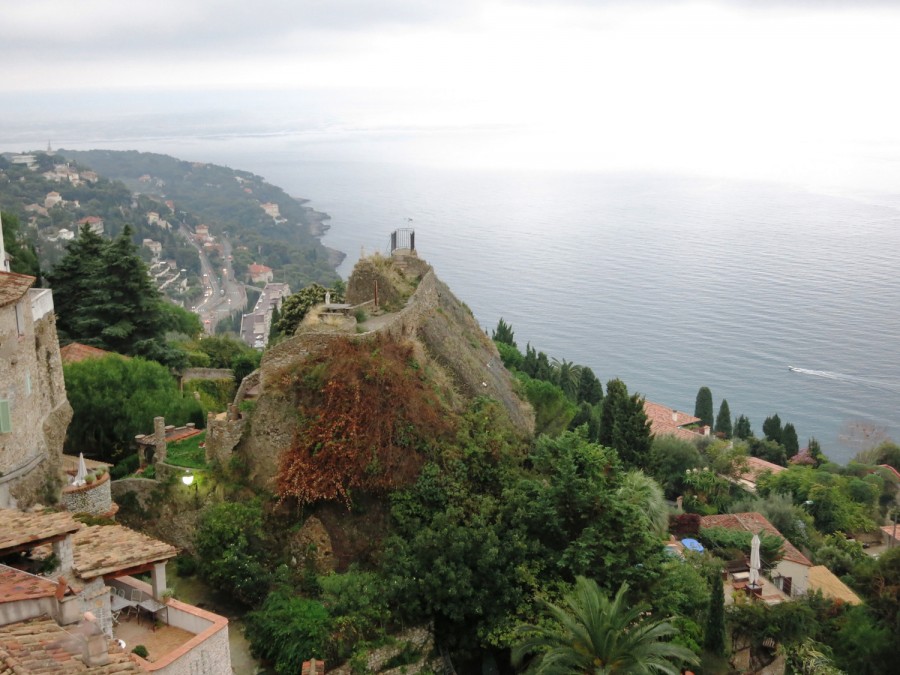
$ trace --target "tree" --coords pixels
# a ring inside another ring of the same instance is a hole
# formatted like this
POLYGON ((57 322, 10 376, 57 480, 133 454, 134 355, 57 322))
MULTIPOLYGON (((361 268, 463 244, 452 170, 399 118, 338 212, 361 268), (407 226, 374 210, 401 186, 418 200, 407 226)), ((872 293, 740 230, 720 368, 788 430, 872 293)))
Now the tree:
POLYGON ((647 469, 663 486, 666 496, 671 499, 683 494, 685 487, 684 479, 688 470, 701 466, 701 456, 695 444, 671 435, 662 435, 653 438, 649 462, 647 469))
POLYGON ((646 516, 646 520, 652 532, 661 537, 668 531, 668 506, 665 501, 662 489, 656 481, 639 470, 634 470, 625 474, 617 491, 617 498, 634 507, 646 516))
POLYGON ((244 621, 246 638, 250 643, 251 651, 254 656, 273 663, 277 673, 300 673, 304 661, 313 658, 321 659, 326 658, 331 622, 328 610, 318 601, 298 596, 288 589, 277 589, 268 595, 260 610, 248 613, 244 621))
POLYGON ((590 368, 585 366, 581 366, 578 386, 577 399, 579 403, 586 402, 593 406, 595 406, 601 402, 603 398, 603 393, 602 384, 590 368))
POLYGON ((712 394, 709 388, 704 386, 699 389, 696 398, 694 416, 701 420, 701 424, 712 428, 714 423, 713 402, 712 394))
POLYGON ((127 360, 115 354, 101 359, 92 359, 65 365, 63 369, 67 395, 74 413, 66 438, 66 451, 77 453, 82 451, 87 455, 105 461, 113 461, 133 444, 134 435, 147 433, 153 429, 153 417, 164 416, 168 424, 182 425, 190 421, 198 422, 202 425, 205 419, 200 406, 192 397, 181 395, 175 379, 165 367, 158 363, 137 358, 127 360))
POLYGON ((250 606, 260 603, 267 595, 272 577, 267 568, 267 547, 262 507, 255 501, 221 502, 203 511, 195 535, 195 543, 200 574, 212 587, 227 588, 236 599, 250 606))
POLYGON ((580 379, 580 367, 564 359, 560 360, 554 358, 552 361, 553 379, 554 383, 563 391, 568 399, 572 401, 577 401, 577 396, 580 379))
POLYGON ((744 415, 740 415, 735 421, 733 433, 734 437, 743 440, 747 440, 753 437, 753 434, 749 418, 744 415))
POLYGON ((497 328, 492 332, 492 340, 506 344, 513 347, 517 347, 514 338, 514 332, 511 326, 505 322, 502 316, 499 320, 497 328))
POLYGON ((718 434, 720 434, 726 438, 731 438, 733 430, 730 411, 727 400, 723 399, 720 406, 716 419, 714 431, 718 434))
POLYGON ((523 625, 517 630, 522 639, 512 650, 513 665, 521 666, 533 655, 526 672, 536 675, 567 675, 571 673, 661 673, 676 675, 681 672, 679 663, 698 664, 698 658, 689 650, 667 640, 677 632, 670 623, 641 617, 649 608, 641 604, 633 605, 626 600, 627 584, 621 586, 611 602, 594 580, 578 577, 574 591, 566 595, 563 607, 547 603, 546 608, 551 623, 542 625, 523 625))
POLYGON ((281 308, 281 316, 277 325, 277 330, 280 335, 293 336, 301 322, 312 307, 324 303, 326 298, 326 293, 330 293, 332 302, 343 302, 343 296, 336 288, 329 289, 317 283, 314 283, 287 297, 283 302, 281 308))
POLYGON ((762 429, 766 439, 778 443, 782 443, 783 430, 781 421, 779 416, 775 414, 764 421, 762 429))
POLYGON ((713 583, 710 597, 706 628, 704 639, 704 647, 710 652, 718 656, 724 656, 725 652, 724 592, 721 574, 715 574, 712 578, 713 583))
POLYGON ((18 217, 11 213, 3 212, 0 216, 0 221, 2 221, 3 247, 11 259, 10 267, 12 272, 33 276, 37 278, 36 285, 41 286, 41 271, 38 259, 33 245, 29 245, 22 241, 20 237, 19 222, 18 217))
POLYGON ((791 422, 784 425, 782 433, 782 440, 781 442, 785 449, 788 458, 792 457, 799 452, 799 443, 797 434, 794 426, 791 422))
POLYGON ((645 468, 648 464, 651 443, 650 428, 643 405, 643 398, 636 394, 630 396, 624 383, 617 378, 607 382, 607 394, 603 401, 601 416, 599 440, 600 444, 615 449, 626 464, 638 468, 645 468))

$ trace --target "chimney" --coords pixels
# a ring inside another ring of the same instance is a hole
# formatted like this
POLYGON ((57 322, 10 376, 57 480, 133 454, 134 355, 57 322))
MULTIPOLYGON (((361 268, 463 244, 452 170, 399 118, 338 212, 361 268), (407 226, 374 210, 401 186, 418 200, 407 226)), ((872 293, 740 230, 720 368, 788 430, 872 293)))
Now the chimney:
POLYGON ((710 436, 710 432, 711 430, 709 426, 705 425, 701 428, 701 432, 703 436, 710 436))
POLYGON ((302 664, 302 671, 301 675, 325 675, 325 663, 314 658, 306 661, 302 664))
POLYGON ((678 419, 678 415, 677 411, 673 410, 672 413, 672 422, 677 424, 678 419))
POLYGON ((95 616, 90 612, 85 612, 83 616, 84 620, 81 625, 82 639, 82 659, 84 664, 89 668, 106 665, 109 663, 109 655, 106 636, 103 632, 95 616))

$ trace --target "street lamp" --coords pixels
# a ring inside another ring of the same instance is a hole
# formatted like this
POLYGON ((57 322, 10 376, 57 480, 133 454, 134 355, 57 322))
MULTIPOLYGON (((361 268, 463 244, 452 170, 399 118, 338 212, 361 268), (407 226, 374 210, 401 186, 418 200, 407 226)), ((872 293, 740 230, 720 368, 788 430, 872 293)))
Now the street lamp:
POLYGON ((188 470, 181 478, 182 482, 187 486, 193 485, 194 480, 194 475, 188 470))

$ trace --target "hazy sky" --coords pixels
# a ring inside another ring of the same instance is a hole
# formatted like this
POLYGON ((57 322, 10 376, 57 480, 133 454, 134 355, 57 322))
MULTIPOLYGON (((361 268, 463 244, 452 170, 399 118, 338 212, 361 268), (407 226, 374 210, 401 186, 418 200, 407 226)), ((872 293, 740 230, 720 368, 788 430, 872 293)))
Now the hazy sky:
POLYGON ((0 42, 3 52, 0 149, 7 149, 11 139, 77 134, 101 126, 135 138, 174 123, 187 130, 305 133, 326 154, 329 140, 340 139, 343 153, 358 140, 361 149, 375 139, 397 141, 381 146, 389 157, 452 165, 575 168, 650 168, 896 189, 900 184, 900 100, 900 0, 724 0, 701 2, 669 0, 83 0, 0 0, 0 42))

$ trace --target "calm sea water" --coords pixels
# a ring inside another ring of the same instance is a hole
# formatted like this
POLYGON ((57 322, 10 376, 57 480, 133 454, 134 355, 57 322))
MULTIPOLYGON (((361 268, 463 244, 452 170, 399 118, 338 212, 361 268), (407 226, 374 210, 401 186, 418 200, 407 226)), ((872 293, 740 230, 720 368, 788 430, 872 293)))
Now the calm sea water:
POLYGON ((104 147, 166 152, 187 160, 210 161, 255 172, 333 218, 324 243, 349 255, 339 271, 346 277, 362 251, 386 251, 391 230, 414 226, 418 251, 488 330, 502 317, 512 324, 521 349, 527 342, 555 357, 590 366, 603 381, 617 376, 649 399, 691 413, 699 386, 711 387, 716 407, 726 397, 733 415, 746 414, 759 435, 764 418, 775 413, 794 424, 802 442, 815 435, 831 458, 844 463, 860 449, 888 435, 900 440, 900 194, 884 195, 875 203, 765 184, 653 175, 454 171, 378 163, 302 161, 311 148, 259 137, 60 143, 60 147, 104 147))
POLYGON ((615 376, 650 399, 692 413, 698 387, 710 386, 717 406, 726 397, 733 414, 747 414, 757 434, 765 417, 775 413, 796 427, 802 442, 815 435, 832 458, 845 463, 857 450, 886 434, 900 438, 900 209, 766 185, 644 175, 461 172, 361 163, 306 163, 272 154, 246 166, 333 216, 325 244, 349 253, 340 271, 346 278, 361 251, 386 251, 389 233, 397 227, 414 226, 418 252, 471 308, 484 328, 493 328, 501 316, 513 325, 520 348, 528 342, 552 356, 590 366, 604 381, 615 376))

